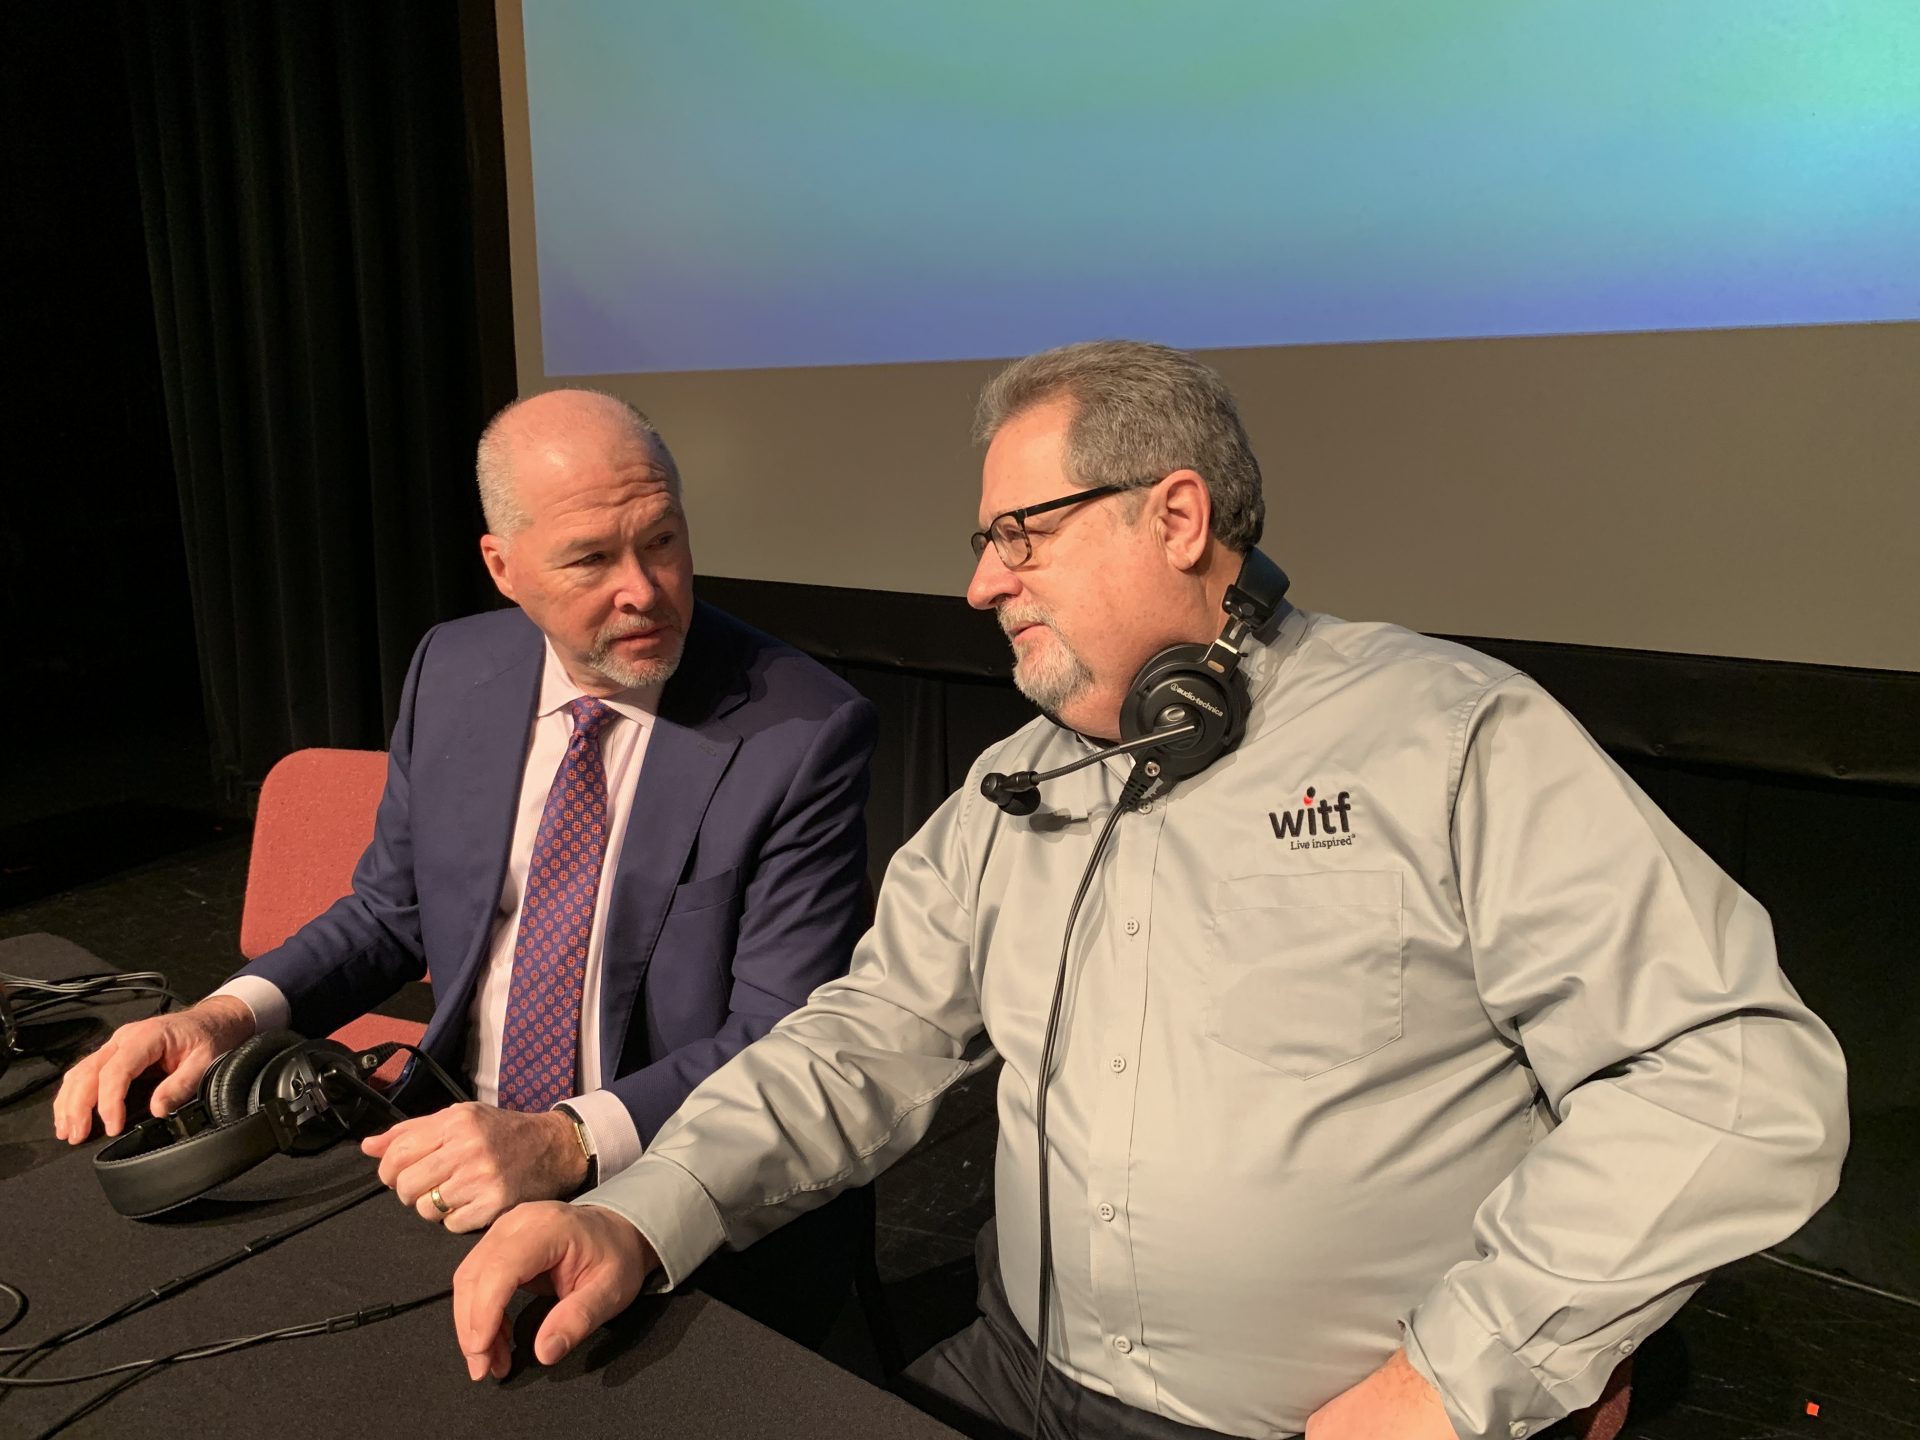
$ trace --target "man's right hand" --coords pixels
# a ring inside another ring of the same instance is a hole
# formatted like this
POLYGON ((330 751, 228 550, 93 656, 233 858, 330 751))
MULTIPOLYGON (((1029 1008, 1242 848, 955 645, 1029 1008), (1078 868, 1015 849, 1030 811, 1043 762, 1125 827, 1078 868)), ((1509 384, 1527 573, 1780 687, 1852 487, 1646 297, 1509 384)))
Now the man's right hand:
POLYGON ((499 1218, 457 1268, 454 1278, 453 1312, 459 1345, 465 1356, 471 1380, 506 1378, 511 1362, 506 1305, 520 1287, 552 1292, 559 1300, 540 1326, 533 1344, 534 1355, 544 1366, 557 1364, 593 1331, 631 1305, 658 1259, 651 1245, 631 1223, 617 1213, 597 1206, 546 1201, 521 1204, 499 1218))
POLYGON ((164 1076, 152 1094, 150 1108, 154 1117, 169 1114, 190 1098, 213 1060, 254 1034, 254 1015, 244 1002, 231 996, 213 996, 183 1011, 129 1023, 116 1029, 99 1049, 80 1060, 67 1072, 53 1105, 55 1135, 74 1146, 88 1140, 96 1108, 107 1136, 118 1136, 126 1126, 126 1095, 132 1080, 153 1069, 164 1076))

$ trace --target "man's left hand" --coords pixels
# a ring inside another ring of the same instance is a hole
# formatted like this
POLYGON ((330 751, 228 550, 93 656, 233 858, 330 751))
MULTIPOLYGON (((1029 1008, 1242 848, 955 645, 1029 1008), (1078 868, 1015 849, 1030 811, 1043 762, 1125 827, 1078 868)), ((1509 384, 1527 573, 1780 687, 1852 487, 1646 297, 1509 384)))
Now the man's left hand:
POLYGON ((1305 1440, 1457 1440, 1438 1392, 1412 1366, 1403 1350, 1397 1350, 1380 1368, 1321 1407, 1308 1420, 1305 1440))
POLYGON ((380 1159, 379 1178, 425 1220, 443 1224, 454 1233, 481 1229, 517 1203, 561 1198, 579 1188, 586 1178, 587 1162, 568 1114, 558 1111, 523 1113, 466 1101, 430 1115, 405 1121, 362 1142, 363 1153, 380 1159))

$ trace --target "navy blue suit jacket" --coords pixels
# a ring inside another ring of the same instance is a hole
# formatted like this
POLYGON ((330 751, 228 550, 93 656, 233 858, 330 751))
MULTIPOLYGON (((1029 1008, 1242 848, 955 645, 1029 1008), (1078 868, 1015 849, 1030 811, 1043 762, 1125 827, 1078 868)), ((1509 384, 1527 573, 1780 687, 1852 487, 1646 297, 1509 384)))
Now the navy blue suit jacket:
MULTIPOLYGON (((635 794, 606 912, 600 1033, 602 1055, 644 1144, 701 1080, 845 969, 866 919, 864 805, 876 725, 870 704, 812 660, 704 604, 696 604, 680 667, 665 689, 635 794)), ((415 653, 402 696, 374 838, 355 871, 352 893, 242 971, 268 979, 289 998, 293 1029, 319 1036, 360 1015, 430 968, 436 1006, 422 1047, 453 1073, 464 1064, 472 999, 496 917, 544 663, 543 636, 519 609, 458 619, 430 630, 415 653)))

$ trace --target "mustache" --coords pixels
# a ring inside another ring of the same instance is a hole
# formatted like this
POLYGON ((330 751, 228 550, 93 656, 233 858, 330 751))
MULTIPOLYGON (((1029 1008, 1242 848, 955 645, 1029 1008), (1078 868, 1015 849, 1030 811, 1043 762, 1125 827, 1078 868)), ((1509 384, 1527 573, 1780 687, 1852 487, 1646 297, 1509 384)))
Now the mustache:
POLYGON ((630 636, 646 634, 666 628, 660 619, 650 616, 639 616, 610 622, 598 632, 597 638, 602 644, 630 636))
POLYGON ((996 618, 1005 636, 1010 640, 1015 629, 1025 625, 1040 624, 1050 624, 1050 615, 1041 608, 1033 606, 1017 607, 1008 605, 996 612, 996 618))

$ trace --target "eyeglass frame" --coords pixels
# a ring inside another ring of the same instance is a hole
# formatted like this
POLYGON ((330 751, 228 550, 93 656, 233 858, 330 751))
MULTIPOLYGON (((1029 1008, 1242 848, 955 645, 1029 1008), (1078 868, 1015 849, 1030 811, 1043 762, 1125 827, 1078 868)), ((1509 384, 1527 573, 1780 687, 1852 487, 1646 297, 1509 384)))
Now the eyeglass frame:
POLYGON ((1026 530, 1026 521, 1029 517, 1140 488, 1136 486, 1107 484, 1076 491, 1068 495, 1031 505, 1012 509, 994 515, 983 529, 972 532, 969 538, 975 564, 982 557, 988 544, 992 543, 1004 567, 1010 570, 1017 569, 1029 563, 1033 556, 1032 535, 1026 530), (1012 520, 1019 536, 1025 542, 1026 554, 1016 562, 1008 562, 993 532, 1002 522, 1012 520))

